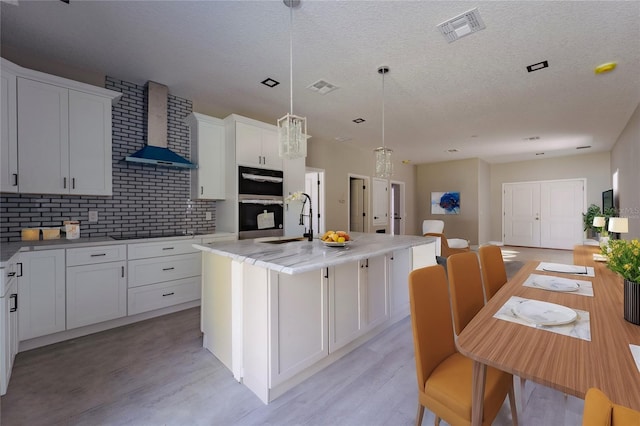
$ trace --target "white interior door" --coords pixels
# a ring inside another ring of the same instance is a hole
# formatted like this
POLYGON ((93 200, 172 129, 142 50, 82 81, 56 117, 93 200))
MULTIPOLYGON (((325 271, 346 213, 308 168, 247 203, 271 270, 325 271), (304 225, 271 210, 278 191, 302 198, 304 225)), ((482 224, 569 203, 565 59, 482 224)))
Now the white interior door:
POLYGON ((350 232, 365 232, 365 184, 363 179, 355 178, 350 178, 350 228, 349 226, 350 232))
POLYGON ((541 208, 541 220, 540 227, 541 237, 540 246, 547 248, 571 249, 578 244, 582 244, 583 239, 582 216, 585 207, 584 190, 584 182, 580 180, 573 180, 569 181, 542 182, 540 186, 541 208))
POLYGON ((540 183, 515 183, 513 184, 504 184, 503 199, 503 225, 504 229, 503 236, 505 245, 510 245, 534 247, 540 247, 540 183))

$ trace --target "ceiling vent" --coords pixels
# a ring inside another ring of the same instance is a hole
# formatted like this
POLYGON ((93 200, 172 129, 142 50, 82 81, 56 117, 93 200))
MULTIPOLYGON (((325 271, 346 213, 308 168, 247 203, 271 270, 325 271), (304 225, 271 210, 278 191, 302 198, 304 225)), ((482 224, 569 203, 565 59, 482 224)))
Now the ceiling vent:
POLYGON ((318 81, 308 86, 307 85, 307 89, 320 94, 325 95, 339 88, 338 87, 326 81, 322 80, 318 80, 318 81))
POLYGON ((442 23, 437 26, 440 31, 448 42, 450 43, 457 40, 462 37, 486 28, 484 23, 476 7, 475 8, 442 23))

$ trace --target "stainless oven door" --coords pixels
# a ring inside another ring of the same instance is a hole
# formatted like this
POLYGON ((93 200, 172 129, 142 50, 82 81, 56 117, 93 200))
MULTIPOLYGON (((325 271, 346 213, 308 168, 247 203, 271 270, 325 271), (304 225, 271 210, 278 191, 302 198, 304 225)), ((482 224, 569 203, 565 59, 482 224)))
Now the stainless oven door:
POLYGON ((239 195, 252 195, 262 197, 283 197, 283 171, 238 166, 238 191, 239 195))
POLYGON ((281 197, 247 197, 239 196, 239 239, 245 239, 269 236, 281 236, 284 234, 283 225, 283 201, 281 197))

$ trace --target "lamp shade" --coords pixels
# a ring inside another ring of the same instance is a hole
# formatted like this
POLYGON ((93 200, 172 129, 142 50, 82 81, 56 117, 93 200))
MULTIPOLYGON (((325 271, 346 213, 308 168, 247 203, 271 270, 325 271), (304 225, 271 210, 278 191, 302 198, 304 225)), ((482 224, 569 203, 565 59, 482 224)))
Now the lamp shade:
POLYGON ((619 217, 613 217, 609 219, 608 231, 616 233, 628 233, 628 219, 619 217))
POLYGON ((600 228, 605 226, 605 217, 601 217, 597 216, 593 218, 593 226, 596 227, 600 227, 600 228))

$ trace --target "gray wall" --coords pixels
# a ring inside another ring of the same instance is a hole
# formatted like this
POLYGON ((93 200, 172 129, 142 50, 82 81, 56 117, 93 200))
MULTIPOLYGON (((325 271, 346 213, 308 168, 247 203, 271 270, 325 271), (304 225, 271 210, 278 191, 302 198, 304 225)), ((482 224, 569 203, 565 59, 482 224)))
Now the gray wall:
POLYGON ((620 235, 625 239, 636 239, 640 238, 640 106, 639 104, 614 146, 611 153, 611 172, 618 170, 619 196, 620 209, 619 216, 629 218, 629 233, 620 235))
POLYGON ((478 165, 478 244, 487 244, 491 239, 491 218, 492 214, 491 207, 491 193, 490 188, 491 179, 490 164, 482 160, 479 160, 478 165))
MULTIPOLYGON (((136 232, 151 233, 177 233, 187 230, 195 232, 213 232, 215 228, 215 202, 207 201, 194 202, 192 211, 187 215, 187 204, 190 188, 190 170, 176 170, 131 164, 120 161, 126 156, 140 149, 146 142, 146 104, 145 87, 108 77, 104 87, 124 93, 121 100, 113 109, 112 155, 113 171, 113 197, 44 195, 0 194, 0 242, 19 241, 21 237, 20 230, 27 227, 50 227, 61 226, 64 220, 79 220, 81 224, 81 237, 92 237, 118 235, 130 235, 136 232), (88 223, 88 210, 98 210, 98 223, 88 223), (212 220, 205 220, 206 211, 212 212, 212 220)), ((168 147, 189 159, 190 153, 189 128, 181 122, 192 110, 191 101, 168 95, 168 147)))

